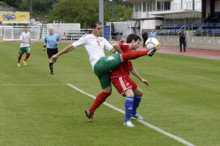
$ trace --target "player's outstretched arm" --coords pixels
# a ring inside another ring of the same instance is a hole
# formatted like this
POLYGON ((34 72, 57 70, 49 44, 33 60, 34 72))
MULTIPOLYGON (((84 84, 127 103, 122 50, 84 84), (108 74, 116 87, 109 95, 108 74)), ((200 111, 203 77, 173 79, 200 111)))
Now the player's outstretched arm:
POLYGON ((148 86, 149 86, 149 85, 148 81, 141 77, 139 73, 137 72, 135 68, 133 68, 133 69, 129 71, 135 76, 142 82, 148 86))
POLYGON ((58 58, 59 56, 70 51, 74 49, 73 45, 71 44, 69 45, 62 50, 56 54, 52 56, 52 61, 55 62, 58 58))

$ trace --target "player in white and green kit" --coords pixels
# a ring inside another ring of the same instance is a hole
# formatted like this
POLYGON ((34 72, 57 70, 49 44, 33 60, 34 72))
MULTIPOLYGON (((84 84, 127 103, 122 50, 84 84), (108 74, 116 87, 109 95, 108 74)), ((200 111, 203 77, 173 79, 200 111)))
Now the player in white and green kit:
POLYGON ((28 31, 28 29, 26 25, 24 28, 24 32, 21 33, 20 38, 20 43, 21 41, 19 55, 18 59, 17 66, 20 67, 20 61, 21 59, 23 54, 26 53, 26 56, 23 62, 26 67, 27 63, 26 62, 29 57, 31 53, 30 47, 29 43, 31 43, 30 34, 28 31))
MULTIPOLYGON (((82 45, 86 48, 87 52, 89 55, 90 62, 93 70, 99 79, 101 85, 103 90, 97 97, 90 109, 85 111, 88 121, 92 121, 93 115, 96 109, 105 101, 107 97, 111 94, 112 90, 110 79, 110 73, 112 69, 116 68, 119 64, 125 60, 128 60, 135 59, 141 56, 147 55, 152 56, 155 52, 157 50, 156 48, 151 50, 139 51, 134 51, 127 53, 119 54, 119 53, 111 55, 107 56, 105 56, 104 49, 105 49, 113 53, 115 53, 115 50, 113 47, 105 38, 101 37, 102 33, 102 29, 103 27, 101 22, 99 21, 94 21, 91 25, 92 30, 92 34, 87 35, 81 38, 77 41, 69 45, 62 50, 56 54, 52 56, 52 61, 56 61, 58 57, 62 54, 66 53, 82 45)), ((120 52, 120 50, 116 50, 116 51, 120 52)))

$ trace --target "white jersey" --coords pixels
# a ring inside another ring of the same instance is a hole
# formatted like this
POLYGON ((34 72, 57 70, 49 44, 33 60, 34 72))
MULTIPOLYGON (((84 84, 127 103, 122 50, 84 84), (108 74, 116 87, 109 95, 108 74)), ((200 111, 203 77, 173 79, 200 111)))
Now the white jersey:
POLYGON ((77 48, 79 46, 84 45, 85 49, 86 47, 87 52, 89 55, 90 62, 93 70, 94 70, 94 67, 96 63, 101 57, 105 56, 104 49, 108 50, 109 52, 113 47, 105 38, 101 37, 96 37, 96 36, 92 34, 88 34, 90 35, 87 35, 83 37, 82 37, 77 41, 72 44, 74 48, 77 48))
MULTIPOLYGON (((22 32, 20 36, 20 40, 22 41, 29 42, 30 37, 30 33, 28 31, 27 33, 23 32, 22 32)), ((28 47, 29 45, 29 43, 22 43, 21 42, 20 47, 28 47)))

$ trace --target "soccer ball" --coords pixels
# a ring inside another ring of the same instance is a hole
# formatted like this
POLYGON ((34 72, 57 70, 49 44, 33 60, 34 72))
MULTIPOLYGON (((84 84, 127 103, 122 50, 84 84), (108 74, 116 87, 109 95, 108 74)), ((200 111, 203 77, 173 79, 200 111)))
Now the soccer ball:
POLYGON ((146 42, 145 44, 148 50, 149 49, 150 50, 155 48, 160 44, 158 40, 155 38, 149 38, 146 42))

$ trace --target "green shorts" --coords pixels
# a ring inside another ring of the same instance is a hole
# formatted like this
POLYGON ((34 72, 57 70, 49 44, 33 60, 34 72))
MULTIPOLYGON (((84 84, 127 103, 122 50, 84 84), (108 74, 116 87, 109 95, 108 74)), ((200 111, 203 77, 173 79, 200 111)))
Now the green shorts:
POLYGON ((110 56, 101 57, 95 65, 94 68, 94 73, 98 76, 100 83, 102 87, 102 89, 104 89, 111 85, 110 76, 111 70, 113 70, 115 68, 121 63, 120 54, 116 53, 118 54, 108 55, 110 56))
POLYGON ((19 55, 20 53, 21 55, 25 53, 26 53, 26 54, 31 52, 29 45, 28 47, 20 47, 19 55))

